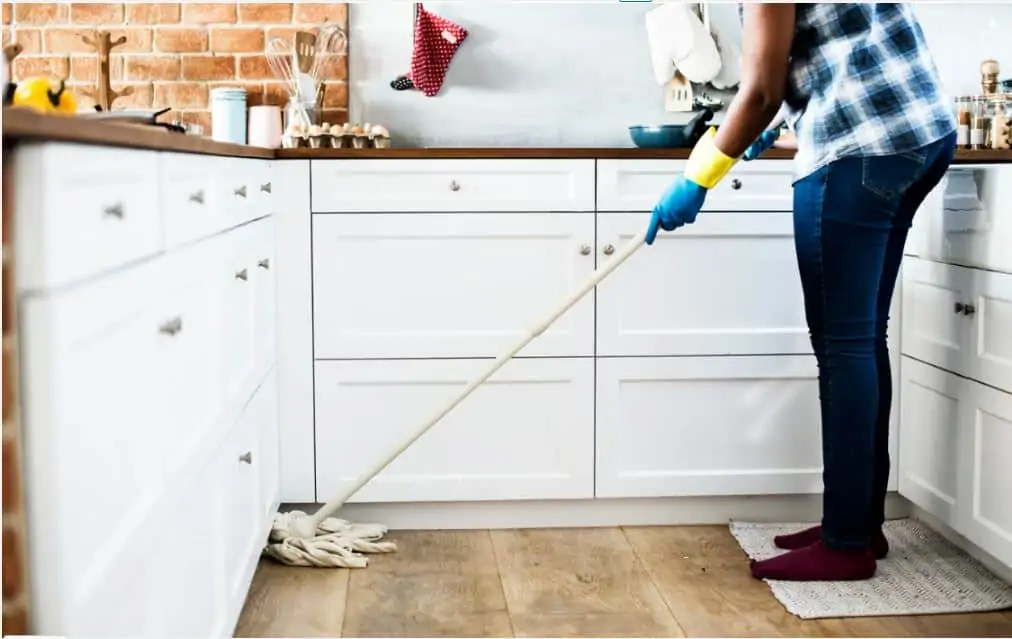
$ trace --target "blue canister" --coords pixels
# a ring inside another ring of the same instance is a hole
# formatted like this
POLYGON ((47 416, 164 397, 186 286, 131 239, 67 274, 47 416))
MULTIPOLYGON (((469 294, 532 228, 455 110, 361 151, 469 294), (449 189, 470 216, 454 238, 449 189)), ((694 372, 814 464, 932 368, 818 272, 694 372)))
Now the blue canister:
POLYGON ((246 144, 247 138, 247 93, 245 89, 229 87, 211 90, 212 139, 216 141, 240 144, 246 144))

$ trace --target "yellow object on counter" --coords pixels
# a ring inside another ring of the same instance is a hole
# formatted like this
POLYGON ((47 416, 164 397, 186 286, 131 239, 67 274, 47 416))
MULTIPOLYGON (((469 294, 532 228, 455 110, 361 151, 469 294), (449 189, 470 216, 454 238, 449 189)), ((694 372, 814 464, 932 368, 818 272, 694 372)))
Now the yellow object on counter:
POLYGON ((707 189, 712 189, 727 174, 738 160, 726 155, 717 148, 714 143, 716 129, 711 127, 700 139, 693 149, 688 159, 685 171, 685 177, 707 189))
POLYGON ((17 84, 12 100, 13 106, 24 106, 32 108, 43 113, 72 115, 76 113, 78 105, 76 97, 73 92, 66 88, 64 81, 41 76, 36 76, 25 80, 17 84))

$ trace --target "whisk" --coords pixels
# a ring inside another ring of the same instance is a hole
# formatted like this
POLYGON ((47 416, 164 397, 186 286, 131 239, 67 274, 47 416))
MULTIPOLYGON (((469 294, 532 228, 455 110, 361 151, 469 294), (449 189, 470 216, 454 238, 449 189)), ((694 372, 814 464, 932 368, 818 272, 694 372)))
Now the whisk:
POLYGON ((321 27, 317 36, 317 45, 312 66, 309 74, 315 84, 315 97, 314 102, 319 103, 323 80, 321 76, 324 66, 329 58, 335 55, 344 55, 347 50, 347 37, 344 30, 338 25, 330 24, 321 27))
POLYGON ((298 77, 293 71, 291 62, 293 54, 292 46, 282 38, 272 38, 267 45, 267 57, 269 64, 276 75, 286 83, 291 102, 295 104, 299 116, 308 128, 312 123, 305 106, 299 98, 299 88, 298 77))

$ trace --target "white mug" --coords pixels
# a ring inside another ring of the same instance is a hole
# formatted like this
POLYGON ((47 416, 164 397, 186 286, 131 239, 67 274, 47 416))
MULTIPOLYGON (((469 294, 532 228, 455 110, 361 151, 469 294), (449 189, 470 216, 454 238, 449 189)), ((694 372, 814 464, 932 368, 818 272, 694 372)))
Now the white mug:
POLYGON ((281 109, 277 106, 265 105, 249 107, 248 126, 248 145, 274 149, 280 148, 282 135, 281 109))

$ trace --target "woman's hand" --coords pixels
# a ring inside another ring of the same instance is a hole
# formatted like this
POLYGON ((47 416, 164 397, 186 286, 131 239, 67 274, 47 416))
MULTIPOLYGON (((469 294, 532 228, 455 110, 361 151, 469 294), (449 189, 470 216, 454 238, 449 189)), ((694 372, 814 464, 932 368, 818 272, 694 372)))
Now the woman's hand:
POLYGON ((780 128, 775 129, 768 129, 761 134, 756 141, 751 144, 746 150, 742 156, 745 161, 751 161, 757 159, 766 151, 774 146, 780 136, 780 128))
POLYGON ((701 209, 706 197, 707 189, 682 175, 677 178, 662 195, 652 211, 652 215, 646 236, 646 245, 652 245, 659 228, 669 231, 693 222, 701 209))

